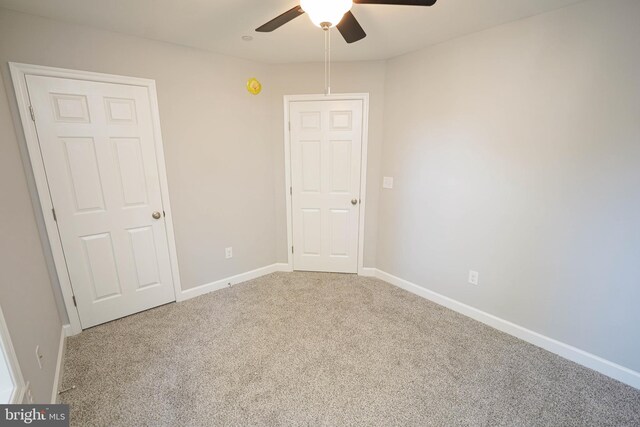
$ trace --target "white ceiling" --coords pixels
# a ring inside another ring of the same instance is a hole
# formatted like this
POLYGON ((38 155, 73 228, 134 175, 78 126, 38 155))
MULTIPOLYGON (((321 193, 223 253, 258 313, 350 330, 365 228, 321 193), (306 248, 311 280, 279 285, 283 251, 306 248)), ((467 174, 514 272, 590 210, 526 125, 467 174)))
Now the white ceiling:
MULTIPOLYGON (((0 0, 0 7, 74 23, 78 23, 127 34, 200 48, 229 55, 273 63, 319 61, 323 59, 323 33, 303 15, 272 33, 256 33, 254 29, 297 4, 297 0, 0 0), (255 39, 248 43, 240 38, 244 35, 251 35, 255 39)), ((440 0, 432 7, 387 6, 381 5, 354 5, 352 11, 368 34, 364 40, 350 45, 346 44, 337 31, 332 32, 332 59, 339 61, 386 59, 433 44, 508 22, 559 8, 583 0, 440 0)))

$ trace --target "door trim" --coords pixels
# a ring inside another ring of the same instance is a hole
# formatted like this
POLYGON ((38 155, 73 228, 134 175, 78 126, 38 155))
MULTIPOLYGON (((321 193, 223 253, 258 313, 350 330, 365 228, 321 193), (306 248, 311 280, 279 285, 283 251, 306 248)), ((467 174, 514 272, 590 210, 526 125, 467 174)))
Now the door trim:
POLYGON ((72 336, 82 331, 79 314, 73 302, 73 291, 56 222, 51 214, 53 206, 34 121, 31 120, 30 103, 26 79, 26 75, 63 78, 144 87, 148 89, 152 120, 162 201, 165 214, 166 228, 175 298, 181 293, 181 287, 173 223, 169 195, 157 97, 155 80, 50 67, 10 62, 9 64, 21 120, 40 204, 57 274, 59 280, 65 306, 70 322, 72 336))
POLYGON ((284 95, 284 128, 285 186, 287 225, 287 237, 288 267, 291 272, 294 267, 292 249, 293 244, 292 199, 290 189, 292 184, 291 173, 291 147, 289 118, 291 102, 310 101, 325 101, 358 100, 363 101, 363 123, 360 191, 358 243, 357 270, 358 275, 367 274, 364 265, 364 241, 366 202, 366 188, 368 141, 369 97, 369 93, 349 93, 347 94, 336 94, 328 95, 320 94, 298 95, 284 95))

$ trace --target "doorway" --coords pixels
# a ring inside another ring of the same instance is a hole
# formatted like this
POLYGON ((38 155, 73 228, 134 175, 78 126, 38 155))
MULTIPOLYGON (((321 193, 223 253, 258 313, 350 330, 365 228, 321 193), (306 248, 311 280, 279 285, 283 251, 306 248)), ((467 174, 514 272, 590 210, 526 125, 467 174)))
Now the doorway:
POLYGON ((287 188, 289 264, 293 270, 350 273, 360 273, 362 268, 363 237, 365 205, 368 99, 368 94, 349 95, 310 95, 285 97, 285 161, 287 188))
POLYGON ((10 64, 39 197, 62 291, 74 332, 173 301, 179 288, 176 258, 154 81, 19 64, 10 64))

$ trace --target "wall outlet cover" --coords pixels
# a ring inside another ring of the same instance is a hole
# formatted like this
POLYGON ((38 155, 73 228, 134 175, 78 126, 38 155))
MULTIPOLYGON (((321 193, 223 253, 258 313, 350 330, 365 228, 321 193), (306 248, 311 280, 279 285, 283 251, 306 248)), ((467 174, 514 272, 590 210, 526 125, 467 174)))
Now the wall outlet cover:
POLYGON ((478 285, 479 275, 480 274, 476 271, 470 270, 469 273, 468 279, 469 283, 474 285, 478 285))
POLYGON ((383 188, 386 189, 392 189, 394 184, 394 178, 392 177, 383 177, 383 188))

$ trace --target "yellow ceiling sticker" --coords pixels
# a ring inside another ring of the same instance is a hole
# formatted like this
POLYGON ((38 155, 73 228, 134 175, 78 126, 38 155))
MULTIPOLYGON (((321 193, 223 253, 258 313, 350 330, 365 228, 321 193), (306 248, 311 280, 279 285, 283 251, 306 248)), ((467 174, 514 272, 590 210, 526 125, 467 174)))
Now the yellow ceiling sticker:
POLYGON ((254 95, 258 95, 261 91, 262 90, 262 86, 260 82, 255 78, 252 78, 247 81, 247 89, 250 93, 254 95))

